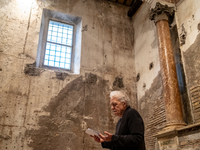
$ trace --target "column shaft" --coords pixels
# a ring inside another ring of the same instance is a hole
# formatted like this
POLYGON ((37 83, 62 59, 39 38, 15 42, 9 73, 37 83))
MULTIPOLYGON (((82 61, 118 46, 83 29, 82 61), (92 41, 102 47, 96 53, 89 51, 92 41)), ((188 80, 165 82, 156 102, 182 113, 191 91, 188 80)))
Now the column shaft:
POLYGON ((172 49, 170 33, 169 25, 168 20, 161 20, 156 23, 158 37, 159 51, 160 63, 161 67, 161 71, 163 86, 163 90, 165 102, 166 118, 168 125, 171 126, 183 125, 183 117, 180 100, 179 90, 177 76, 174 58, 172 49))

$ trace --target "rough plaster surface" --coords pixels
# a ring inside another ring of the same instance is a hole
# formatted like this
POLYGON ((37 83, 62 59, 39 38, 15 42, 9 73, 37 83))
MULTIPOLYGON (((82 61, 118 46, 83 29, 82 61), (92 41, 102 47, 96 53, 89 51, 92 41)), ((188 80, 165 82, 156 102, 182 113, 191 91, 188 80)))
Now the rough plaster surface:
MULTIPOLYGON (((152 134, 156 133, 155 134, 163 128, 166 122, 165 118, 164 103, 161 92, 157 91, 162 91, 162 87, 160 87, 160 90, 153 88, 156 87, 153 83, 160 82, 157 76, 158 71, 160 70, 159 59, 157 44, 156 33, 155 29, 156 29, 155 25, 152 21, 152 24, 148 22, 147 13, 150 6, 144 3, 141 8, 134 17, 135 22, 133 24, 135 29, 134 32, 134 37, 136 37, 134 41, 135 56, 136 74, 140 73, 140 79, 137 83, 137 88, 138 106, 141 113, 144 119, 146 127, 146 137, 147 149, 154 149, 155 139, 156 138, 152 138, 152 134), (154 97, 155 98, 151 99, 152 95, 154 92, 160 96, 160 101, 154 97), (155 65, 152 70, 148 70, 148 66, 152 61, 155 65), (152 54, 148 52, 153 51, 152 54)), ((181 36, 186 34, 185 43, 181 46, 181 50, 183 58, 183 62, 187 84, 190 86, 199 84, 198 76, 199 68, 199 53, 197 54, 199 43, 199 29, 197 28, 199 23, 199 10, 197 10, 199 5, 199 1, 195 0, 191 2, 191 1, 184 0, 179 2, 176 9, 176 23, 177 23, 180 42, 181 42, 181 36)), ((198 149, 198 138, 196 138, 195 141, 190 141, 183 143, 182 148, 189 149, 198 149)), ((190 102, 187 102, 187 105, 185 109, 184 116, 187 123, 193 123, 192 118, 190 114, 191 109, 190 102)), ((188 95, 183 94, 182 96, 183 98, 188 95)), ((183 101, 184 107, 186 102, 183 101)), ((195 137, 195 136, 191 134, 191 137, 195 137)), ((159 85, 162 86, 162 84, 159 85)))
MULTIPOLYGON (((157 74, 160 69, 158 52, 156 34, 156 27, 154 23, 150 23, 147 17, 148 11, 151 6, 155 1, 148 2, 150 4, 144 3, 141 8, 136 14, 133 18, 135 22, 133 24, 135 29, 134 32, 134 37, 136 37, 134 40, 135 58, 136 74, 140 73, 140 78, 137 84, 137 88, 138 106, 144 118, 146 127, 146 140, 148 149, 154 149, 155 139, 151 137, 152 133, 160 131, 164 127, 165 123, 164 104, 162 97, 162 103, 157 103, 156 97, 154 100, 155 106, 149 102, 145 102, 145 99, 149 100, 151 96, 156 90, 152 90, 154 86, 154 81, 158 82, 157 74), (148 70, 149 65, 152 61, 155 65, 152 70, 148 70), (156 107, 154 111, 158 113, 158 114, 152 112, 152 110, 147 107, 155 108, 153 107, 156 106, 161 110, 156 109, 156 107), (155 114, 152 116, 148 115, 150 114, 155 114), (153 129, 155 125, 156 129, 153 129), (156 124, 158 120, 158 125, 156 124), (160 120, 161 124, 159 124, 160 120)), ((176 22, 178 27, 178 31, 180 42, 182 41, 181 36, 185 34, 185 43, 181 46, 181 50, 183 58, 183 63, 185 72, 186 79, 188 86, 197 85, 199 84, 198 76, 199 68, 199 53, 197 54, 199 43, 199 31, 198 27, 199 21, 199 10, 197 10, 199 5, 199 1, 195 0, 191 2, 191 1, 184 0, 179 2, 176 7, 176 22)), ((185 105, 186 101, 183 101, 185 111, 184 118, 187 123, 193 123, 190 113, 191 110, 190 101, 185 105)), ((193 145, 188 148, 192 149, 198 148, 193 145)), ((181 98, 187 98, 187 95, 183 94, 181 98)), ((187 141, 184 147, 187 148, 187 141)), ((159 90, 162 90, 161 86, 159 90)), ((159 92, 156 93, 159 94, 159 92)))
POLYGON ((100 131, 108 130, 113 133, 114 131, 117 118, 112 117, 108 100, 108 93, 115 87, 125 89, 130 97, 132 106, 137 109, 134 60, 133 41, 133 33, 132 20, 127 17, 128 8, 120 5, 103 0, 89 0, 85 1, 79 0, 58 0, 54 1, 48 0, 11 0, 0 0, 0 40, 0 138, 0 148, 3 150, 7 149, 12 150, 18 149, 19 150, 46 149, 51 150, 60 149, 70 150, 85 149, 101 149, 99 144, 97 144, 84 134, 84 129, 89 126, 100 131), (77 75, 56 72, 46 69, 39 70, 39 74, 29 64, 33 64, 36 60, 42 11, 43 8, 54 10, 82 17, 84 27, 88 26, 86 31, 83 27, 82 35, 81 60, 81 73, 77 75), (85 73, 93 73, 94 77, 89 81, 85 73), (57 126, 53 124, 58 122, 57 126))
MULTIPOLYGON (((200 76, 199 72, 200 68, 200 53, 199 55, 200 48, 199 50, 200 42, 200 35, 199 33, 194 43, 189 47, 187 51, 183 53, 183 55, 185 62, 185 71, 187 75, 187 79, 190 95, 190 99, 192 104, 193 103, 192 109, 194 117, 194 122, 198 122, 200 121, 198 115, 199 117, 199 101, 198 99, 192 100, 195 98, 191 97, 195 94, 192 95, 192 90, 190 89, 193 89, 199 86, 200 84, 200 76), (198 110, 193 110, 196 109, 198 110), (195 100, 195 104, 194 102, 195 100)), ((195 96, 198 96, 199 94, 199 92, 197 91, 195 96)))
POLYGON ((187 51, 183 53, 183 55, 185 62, 185 67, 187 76, 188 84, 189 87, 199 84, 200 84, 200 78, 199 74, 200 66, 200 52, 199 54, 200 48, 199 50, 200 42, 200 35, 199 33, 196 39, 193 44, 189 47, 187 51))
POLYGON ((193 44, 196 38, 196 37, 199 33, 197 26, 200 21, 200 12, 199 8, 200 2, 199 0, 194 0, 190 1, 186 0, 182 0, 184 1, 181 1, 177 4, 175 16, 179 34, 179 39, 180 37, 184 31, 184 29, 187 34, 186 37, 185 44, 181 46, 181 49, 184 53, 189 48, 191 44, 193 44))
POLYGON ((156 27, 154 23, 154 22, 149 19, 149 14, 150 4, 146 3, 144 3, 139 11, 136 16, 133 17, 134 21, 133 26, 135 30, 134 35, 135 39, 134 37, 135 60, 136 74, 140 73, 140 79, 137 83, 137 94, 139 102, 141 98, 143 96, 144 96, 146 90, 150 89, 152 82, 153 84, 153 79, 157 76, 159 69, 160 71, 160 66, 158 49, 157 38, 156 27), (150 70, 149 71, 149 66, 153 61, 154 67, 150 70))
MULTIPOLYGON (((116 122, 118 118, 114 118, 109 110, 108 97, 109 91, 113 89, 125 89, 130 97, 132 106, 136 108, 138 103, 140 113, 144 119, 146 130, 146 140, 148 149, 154 149, 155 139, 151 136, 162 129, 165 123, 164 107, 162 95, 162 89, 160 77, 158 73, 160 69, 157 42, 156 28, 154 22, 149 20, 148 13, 151 4, 153 0, 147 0, 138 11, 132 19, 127 17, 128 8, 105 0, 58 0, 54 1, 48 0, 23 0, 0 0, 0 45, 0 149, 20 150, 45 149, 58 149, 77 150, 76 144, 82 149, 101 149, 99 145, 94 142, 83 132, 86 127, 94 128, 100 131, 107 130, 114 132, 116 122), (80 75, 76 75, 51 71, 46 69, 41 71, 39 76, 32 76, 29 74, 24 74, 27 64, 33 64, 36 60, 39 35, 42 11, 42 8, 45 8, 75 15, 82 17, 83 23, 81 57, 81 70, 80 75), (137 91, 136 89, 136 73, 140 73, 140 79, 137 83, 137 91), (153 62, 155 66, 149 71, 149 64, 153 62), (136 93, 139 101, 136 100, 136 93), (106 112, 100 113, 103 109, 106 112)), ((185 43, 181 48, 185 59, 189 64, 183 63, 186 68, 186 77, 189 82, 191 81, 196 83, 189 72, 194 72, 198 77, 198 59, 197 48, 193 49, 189 47, 194 43, 195 48, 198 44, 199 39, 198 37, 199 31, 197 28, 199 21, 199 0, 193 0, 193 4, 189 0, 184 0, 177 4, 176 18, 179 35, 179 37, 184 29, 187 34, 185 43), (190 66, 192 61, 196 65, 192 70, 190 66), (191 58, 196 59, 195 63, 191 58)), ((194 145, 188 149, 197 149, 194 145)), ((182 143, 186 150, 187 144, 182 143)), ((197 137, 195 142, 198 143, 197 137)))
MULTIPOLYGON (((176 20, 178 28, 179 38, 181 38, 184 34, 185 38, 184 42, 180 48, 181 48, 183 59, 182 58, 186 77, 187 87, 187 88, 190 94, 191 92, 190 90, 191 88, 199 85, 199 56, 199 43, 200 39, 198 26, 200 21, 200 15, 199 17, 200 12, 198 6, 200 5, 200 1, 196 0, 193 0, 192 2, 184 0, 185 1, 180 1, 177 5, 176 20), (187 10, 189 11, 184 11, 187 10)), ((190 102, 192 103, 191 97, 188 98, 190 98, 190 102)), ((194 123, 198 120, 193 120, 194 123)), ((191 104, 191 109, 192 109, 192 105, 191 104)), ((182 42, 181 40, 180 43, 182 42)))
POLYGON ((181 150, 183 149, 184 150, 192 149, 199 150, 200 146, 200 136, 199 129, 196 129, 196 132, 194 129, 190 129, 192 130, 185 132, 179 136, 179 142, 180 144, 178 148, 181 150))
POLYGON ((26 131, 26 136, 31 137, 31 141, 28 145, 33 148, 33 150, 43 149, 44 150, 58 150, 56 149, 63 150, 70 149, 74 150, 79 149, 86 149, 88 150, 93 148, 98 149, 101 145, 93 143, 88 135, 83 132, 89 127, 95 129, 102 132, 104 130, 113 131, 114 122, 110 113, 108 92, 108 88, 107 81, 103 80, 103 79, 92 74, 88 74, 84 82, 83 77, 79 77, 68 84, 53 98, 51 100, 48 106, 44 107, 44 111, 49 113, 49 115, 43 115, 39 117, 39 123, 40 129, 36 130, 32 129, 26 131), (100 111, 103 109, 105 111, 100 111))

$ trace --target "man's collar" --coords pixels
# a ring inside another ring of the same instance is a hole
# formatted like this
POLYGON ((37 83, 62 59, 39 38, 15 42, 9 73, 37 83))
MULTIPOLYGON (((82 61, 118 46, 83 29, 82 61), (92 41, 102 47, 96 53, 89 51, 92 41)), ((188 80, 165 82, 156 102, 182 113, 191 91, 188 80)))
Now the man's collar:
POLYGON ((129 105, 125 110, 121 118, 123 117, 125 113, 130 107, 129 105))
POLYGON ((125 111, 130 108, 130 106, 126 106, 128 107, 125 109, 125 111))

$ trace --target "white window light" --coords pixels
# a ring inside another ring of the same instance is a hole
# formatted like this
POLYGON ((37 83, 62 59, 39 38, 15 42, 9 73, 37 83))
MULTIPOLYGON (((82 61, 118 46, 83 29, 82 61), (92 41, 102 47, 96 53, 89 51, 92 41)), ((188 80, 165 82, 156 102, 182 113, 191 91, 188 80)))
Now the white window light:
POLYGON ((71 69, 71 62, 73 42, 73 26, 71 25, 58 22, 57 22, 50 20, 49 23, 47 39, 45 52, 44 65, 47 66, 62 68, 69 70, 71 69))

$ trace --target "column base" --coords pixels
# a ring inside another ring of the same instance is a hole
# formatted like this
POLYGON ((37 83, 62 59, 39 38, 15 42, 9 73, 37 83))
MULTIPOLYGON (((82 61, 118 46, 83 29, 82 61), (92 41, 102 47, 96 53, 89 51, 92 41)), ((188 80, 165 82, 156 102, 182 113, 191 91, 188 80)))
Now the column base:
POLYGON ((187 125, 186 123, 168 123, 170 124, 166 124, 165 128, 162 130, 166 131, 169 130, 173 130, 184 127, 184 126, 188 126, 187 125))

